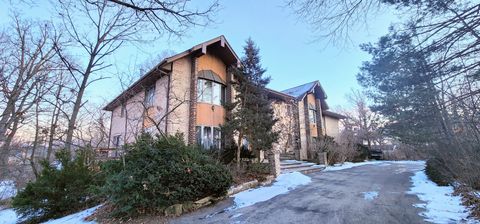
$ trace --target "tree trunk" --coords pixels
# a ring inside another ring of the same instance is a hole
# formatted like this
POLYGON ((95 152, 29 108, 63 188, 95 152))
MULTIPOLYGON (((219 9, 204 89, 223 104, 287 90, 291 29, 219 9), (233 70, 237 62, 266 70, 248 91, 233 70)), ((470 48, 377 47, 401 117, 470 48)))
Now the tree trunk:
POLYGON ((46 159, 48 161, 50 161, 50 159, 53 149, 53 143, 57 125, 62 105, 59 102, 61 101, 60 96, 62 88, 62 84, 61 86, 60 84, 55 95, 56 103, 54 109, 52 113, 52 117, 50 125, 48 144, 46 159))
POLYGON ((35 154, 37 146, 38 146, 40 129, 39 122, 39 104, 36 104, 35 111, 35 130, 36 128, 34 140, 31 153, 30 156, 30 164, 32 168, 32 170, 36 178, 38 177, 38 173, 36 167, 34 159, 35 159, 35 154))
POLYGON ((76 120, 81 107, 82 107, 82 99, 88 82, 88 78, 90 73, 91 67, 89 66, 83 77, 83 79, 77 96, 75 102, 70 119, 69 119, 67 132, 66 139, 65 144, 66 142, 66 150, 71 150, 72 141, 73 139, 73 135, 75 128, 76 120))
POLYGON ((244 133, 240 132, 238 138, 237 150, 236 155, 237 164, 236 165, 238 170, 240 168, 241 152, 243 136, 243 134, 244 133))

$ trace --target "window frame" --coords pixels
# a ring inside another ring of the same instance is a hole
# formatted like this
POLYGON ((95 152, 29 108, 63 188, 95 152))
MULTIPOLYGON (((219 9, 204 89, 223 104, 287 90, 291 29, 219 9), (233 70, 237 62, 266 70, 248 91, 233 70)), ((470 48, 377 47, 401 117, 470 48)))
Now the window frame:
POLYGON ((225 102, 226 96, 226 87, 224 84, 207 79, 199 78, 197 80, 197 102, 201 103, 205 103, 214 105, 223 106, 225 102), (207 83, 211 83, 210 87, 205 87, 207 83))
POLYGON ((313 105, 309 105, 309 122, 312 124, 317 124, 317 111, 313 105))
POLYGON ((221 128, 216 126, 200 125, 196 127, 196 136, 197 144, 207 150, 216 149, 221 149, 222 147, 222 140, 223 134, 222 136, 221 128), (209 131, 206 130, 210 130, 208 137, 205 133, 209 131), (218 138, 214 135, 218 132, 218 138))
POLYGON ((144 106, 148 108, 153 106, 154 105, 155 93, 155 85, 152 85, 148 87, 145 89, 144 106))

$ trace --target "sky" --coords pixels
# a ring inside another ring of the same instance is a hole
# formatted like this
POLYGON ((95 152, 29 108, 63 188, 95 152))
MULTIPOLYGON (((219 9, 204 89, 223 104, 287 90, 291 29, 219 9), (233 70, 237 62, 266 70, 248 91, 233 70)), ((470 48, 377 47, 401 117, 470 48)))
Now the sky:
MULTIPOLYGON (((112 78, 99 81, 88 88, 86 99, 99 105, 105 104, 121 92, 121 87, 118 79, 113 77, 116 72, 134 72, 134 66, 151 59, 166 50, 181 52, 188 49, 197 44, 221 35, 224 35, 237 54, 241 56, 243 52, 242 48, 247 38, 251 37, 260 49, 261 60, 262 64, 267 70, 266 74, 272 78, 269 88, 279 91, 316 80, 319 80, 327 95, 327 101, 332 109, 342 106, 348 108, 348 102, 345 96, 353 89, 360 89, 355 77, 358 72, 362 62, 370 59, 369 55, 359 49, 360 43, 374 42, 381 36, 387 33, 389 25, 399 19, 389 13, 382 13, 369 23, 368 29, 360 28, 352 32, 352 43, 337 45, 330 43, 328 39, 315 40, 311 27, 298 19, 283 1, 267 0, 244 0, 240 1, 226 0, 220 0, 221 8, 214 17, 214 23, 206 27, 193 28, 180 39, 161 38, 157 40, 139 45, 129 45, 116 52, 109 60, 114 65, 104 74, 109 74, 112 78)), ((52 16, 52 12, 40 6, 25 9, 21 11, 33 18, 47 19, 52 16)), ((10 1, 1 1, 0 6, 0 24, 5 26, 10 20, 11 10, 10 1)))

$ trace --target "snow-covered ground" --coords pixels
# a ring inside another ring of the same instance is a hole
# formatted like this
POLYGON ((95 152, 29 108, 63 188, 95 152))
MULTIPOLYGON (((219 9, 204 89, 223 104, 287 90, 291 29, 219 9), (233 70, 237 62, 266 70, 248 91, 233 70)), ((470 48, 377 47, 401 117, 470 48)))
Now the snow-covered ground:
POLYGON ((427 221, 435 223, 459 223, 463 222, 470 223, 479 223, 472 220, 467 219, 469 213, 467 208, 461 204, 462 200, 460 196, 453 196, 454 191, 453 187, 447 186, 439 186, 430 180, 428 178, 424 171, 417 171, 411 178, 412 185, 413 185, 408 193, 417 195, 423 203, 415 204, 416 207, 424 208, 426 211, 420 213, 427 221))
POLYGON ((232 209, 240 208, 252 205, 259 202, 266 201, 278 195, 286 193, 294 189, 299 186, 307 184, 311 182, 311 178, 301 173, 297 172, 292 172, 279 175, 274 183, 270 186, 261 187, 238 193, 233 195, 235 204, 232 209))
MULTIPOLYGON (((46 224, 93 224, 97 222, 93 221, 85 221, 84 219, 93 214, 95 210, 99 208, 102 205, 98 205, 98 206, 93 207, 73 214, 57 219, 50 220, 46 222, 43 223, 46 224)), ((18 220, 19 218, 13 209, 6 209, 1 211, 0 212, 0 224, 15 224, 18 220)))
POLYGON ((13 209, 5 209, 0 211, 0 224, 15 224, 18 220, 18 219, 17 215, 13 209))
POLYGON ((373 199, 377 198, 379 193, 376 191, 372 191, 368 192, 363 192, 364 198, 365 200, 370 201, 375 200, 373 199))
MULTIPOLYGON (((443 224, 444 223, 479 223, 467 218, 469 214, 467 208, 461 205, 461 197, 453 195, 453 187, 441 187, 430 181, 423 170, 420 170, 415 172, 411 178, 412 188, 406 193, 417 195, 422 202, 413 206, 426 209, 420 215, 424 217, 426 221, 443 224)), ((232 196, 234 199, 235 205, 227 210, 231 210, 252 205, 259 202, 266 201, 278 195, 285 194, 301 185, 305 185, 311 182, 311 178, 298 172, 280 174, 272 185, 261 187, 238 193, 232 196)), ((415 164, 421 167, 425 165, 425 161, 367 161, 359 163, 348 163, 327 167, 324 171, 333 171, 342 170, 365 165, 388 166, 394 164, 415 164)), ((99 206, 92 208, 54 220, 52 220, 45 223, 49 224, 70 223, 75 224, 96 223, 94 221, 88 222, 83 220, 92 214, 99 206)), ((18 220, 17 216, 12 209, 7 209, 0 212, 0 224, 13 224, 18 220)), ((369 192, 364 192, 364 200, 372 200, 378 197, 378 192, 373 191, 369 192)), ((236 215, 241 217, 241 214, 236 215)))
POLYGON ((15 196, 17 192, 14 181, 10 180, 4 180, 0 181, 0 200, 4 200, 15 196))
POLYGON ((336 165, 326 167, 324 171, 336 171, 341 170, 348 169, 360 166, 369 165, 387 166, 393 163, 398 164, 415 164, 422 165, 426 163, 423 161, 366 161, 364 162, 354 163, 350 162, 346 162, 342 164, 334 164, 336 165))
POLYGON ((101 205, 99 205, 94 207, 75 213, 58 219, 50 220, 43 223, 45 224, 93 224, 97 222, 93 221, 85 221, 84 219, 93 214, 101 205))

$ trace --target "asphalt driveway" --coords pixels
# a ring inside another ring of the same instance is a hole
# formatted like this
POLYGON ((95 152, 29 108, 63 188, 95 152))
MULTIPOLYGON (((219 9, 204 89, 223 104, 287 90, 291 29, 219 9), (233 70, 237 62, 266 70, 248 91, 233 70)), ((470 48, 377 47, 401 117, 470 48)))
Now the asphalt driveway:
POLYGON ((312 180, 310 184, 298 187, 286 194, 279 195, 267 201, 257 203, 251 206, 235 209, 230 209, 234 203, 232 199, 225 200, 213 206, 204 208, 197 211, 172 220, 171 223, 276 223, 409 223, 426 223, 419 214, 423 210, 412 205, 422 202, 415 195, 407 194, 411 185, 410 178, 416 171, 423 169, 423 165, 415 164, 387 163, 376 165, 366 165, 338 171, 320 172, 309 174, 312 180))

